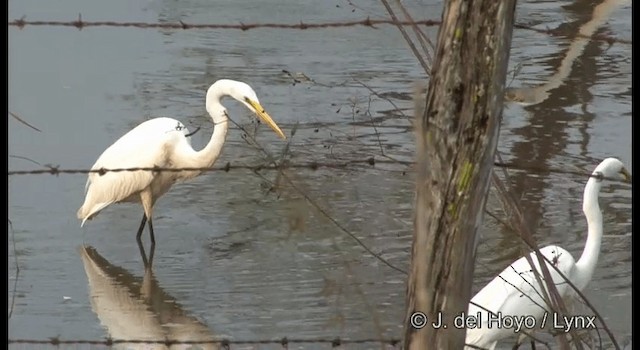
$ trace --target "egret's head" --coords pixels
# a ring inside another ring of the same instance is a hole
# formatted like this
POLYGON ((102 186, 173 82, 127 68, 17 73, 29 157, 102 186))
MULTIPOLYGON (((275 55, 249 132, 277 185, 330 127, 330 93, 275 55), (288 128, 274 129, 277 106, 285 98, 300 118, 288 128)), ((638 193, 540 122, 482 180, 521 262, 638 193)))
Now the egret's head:
POLYGON ((223 79, 215 82, 210 88, 207 94, 207 105, 211 99, 211 101, 215 101, 219 104, 221 97, 227 95, 239 101, 256 114, 258 118, 266 124, 278 134, 281 138, 286 139, 286 136, 261 105, 257 96, 253 89, 248 84, 238 81, 223 79))
POLYGON ((605 158, 596 168, 593 173, 594 177, 615 178, 621 177, 625 181, 631 183, 631 176, 630 172, 626 169, 624 165, 619 159, 615 158, 605 158))

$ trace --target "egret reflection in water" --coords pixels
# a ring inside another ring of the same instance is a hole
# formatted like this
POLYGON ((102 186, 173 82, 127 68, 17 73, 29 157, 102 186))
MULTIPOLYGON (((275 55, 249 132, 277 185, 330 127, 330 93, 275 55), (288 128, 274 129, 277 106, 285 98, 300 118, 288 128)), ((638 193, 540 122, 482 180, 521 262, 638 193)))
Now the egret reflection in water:
POLYGON ((623 5, 632 3, 630 0, 606 0, 595 6, 592 14, 592 18, 578 29, 579 36, 573 39, 560 65, 552 76, 543 84, 531 87, 507 88, 505 92, 505 97, 506 101, 513 101, 525 106, 535 105, 544 102, 550 95, 550 91, 556 89, 565 83, 570 74, 575 62, 580 56, 591 39, 590 38, 610 17, 614 11, 623 5))
MULTIPOLYGON (((144 254, 145 268, 143 277, 137 277, 125 269, 112 264, 97 252, 94 247, 83 245, 78 248, 88 280, 88 286, 92 309, 113 340, 183 341, 203 342, 216 340, 209 328, 195 317, 183 310, 175 298, 166 293, 159 284, 152 269, 153 250, 148 263, 144 254)), ((115 348, 131 349, 220 349, 219 343, 191 344, 116 343, 115 348)))

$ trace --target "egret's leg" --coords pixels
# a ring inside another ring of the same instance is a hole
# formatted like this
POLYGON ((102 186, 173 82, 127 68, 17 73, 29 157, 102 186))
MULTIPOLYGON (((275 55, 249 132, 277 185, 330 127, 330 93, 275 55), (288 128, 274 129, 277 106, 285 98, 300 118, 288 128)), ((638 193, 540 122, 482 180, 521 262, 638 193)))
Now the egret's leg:
POLYGON ((154 200, 150 188, 148 188, 140 192, 140 197, 141 203, 143 207, 146 219, 147 217, 149 222, 150 237, 152 245, 155 245, 155 240, 152 222, 152 217, 154 200))
POLYGON ((136 238, 140 246, 141 242, 141 235, 145 226, 147 219, 146 213, 145 215, 143 212, 143 215, 141 223, 137 232, 136 238))
POLYGON ((145 269, 151 269, 152 267, 155 249, 155 245, 151 245, 150 252, 149 251, 149 255, 148 259, 143 245, 140 240, 139 242, 138 240, 138 245, 145 269))
POLYGON ((532 339, 531 342, 531 346, 532 350, 535 350, 536 348, 535 343, 532 339))
POLYGON ((149 261, 147 259, 143 244, 142 243, 138 236, 137 242, 138 244, 140 254, 145 268, 148 268, 150 265, 149 261))
POLYGON ((149 225, 150 236, 151 242, 151 249, 153 250, 155 247, 155 240, 153 227, 152 223, 152 219, 149 219, 148 223, 149 225))
POLYGON ((148 268, 151 268, 153 263, 154 254, 155 250, 155 244, 151 244, 149 255, 148 268))

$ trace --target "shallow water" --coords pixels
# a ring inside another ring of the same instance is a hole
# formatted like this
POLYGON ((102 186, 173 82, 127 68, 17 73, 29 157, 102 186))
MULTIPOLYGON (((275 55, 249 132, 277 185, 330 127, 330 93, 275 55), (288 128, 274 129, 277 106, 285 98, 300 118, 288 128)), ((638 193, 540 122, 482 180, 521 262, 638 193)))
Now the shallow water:
MULTIPOLYGON (((381 26, 375 30, 360 27, 316 30, 170 30, 111 28, 9 27, 9 109, 43 131, 38 133, 9 118, 9 154, 64 168, 88 168, 109 144, 141 121, 161 115, 183 120, 190 129, 202 128, 194 137, 194 148, 204 146, 212 128, 203 107, 205 89, 216 79, 228 77, 251 83, 267 110, 287 134, 299 122, 288 153, 291 163, 362 161, 382 153, 399 160, 412 160, 414 145, 410 119, 412 102, 406 98, 414 81, 424 74, 394 26, 381 26), (283 70, 315 80, 296 83, 283 70), (387 100, 373 96, 363 84, 387 97, 399 110, 387 100)), ((404 310, 405 276, 380 263, 327 218, 326 214, 394 265, 406 269, 412 231, 413 173, 401 164, 381 164, 343 168, 287 169, 282 177, 273 171, 254 172, 238 169, 207 174, 175 188, 156 204, 154 225, 157 241, 153 272, 155 303, 179 305, 180 314, 209 330, 210 336, 240 339, 319 338, 400 338, 404 310), (277 182, 277 195, 267 189, 277 182), (304 200, 307 195, 318 207, 304 200)), ((539 244, 558 243, 579 257, 587 231, 581 208, 581 195, 586 178, 548 171, 555 168, 589 173, 602 158, 613 154, 631 167, 631 45, 589 42, 577 57, 563 83, 542 103, 526 107, 511 103, 505 108, 499 148, 505 159, 536 171, 511 171, 514 192, 520 198, 539 244)), ((78 247, 86 243, 131 280, 143 285, 145 273, 134 237, 142 212, 136 205, 114 205, 81 229, 74 213, 82 203, 85 175, 28 175, 9 178, 9 216, 15 232, 9 239, 9 303, 15 302, 9 325, 9 338, 100 339, 119 331, 109 328, 109 317, 119 314, 91 306, 92 289, 78 247), (14 292, 16 258, 21 269, 14 292)), ((84 20, 100 20, 201 23, 316 22, 386 17, 384 7, 376 2, 318 1, 179 1, 109 2, 66 0, 48 4, 29 0, 9 3, 9 18, 73 20, 79 12, 84 20)), ((601 197, 606 231, 599 263, 586 293, 621 343, 631 335, 631 193, 629 185, 610 184, 601 197)), ((523 65, 511 87, 543 84, 558 68, 579 27, 589 21, 595 1, 555 2, 519 1, 516 21, 566 34, 553 36, 515 29, 510 66, 523 65)), ((475 292, 520 254, 517 239, 486 217, 474 284, 475 292)), ((262 164, 265 156, 245 141, 240 130, 232 129, 218 164, 262 164)), ((631 38, 630 2, 615 11, 598 33, 623 38, 631 38)), ((431 0, 407 1, 414 18, 440 19, 441 4, 431 0)), ((258 143, 273 155, 280 155, 286 144, 263 125, 255 133, 258 143)), ((247 111, 233 102, 227 103, 232 119, 248 129, 255 130, 247 111)), ((9 170, 40 168, 24 159, 9 158, 9 170)), ((436 27, 427 32, 435 40, 436 27)))

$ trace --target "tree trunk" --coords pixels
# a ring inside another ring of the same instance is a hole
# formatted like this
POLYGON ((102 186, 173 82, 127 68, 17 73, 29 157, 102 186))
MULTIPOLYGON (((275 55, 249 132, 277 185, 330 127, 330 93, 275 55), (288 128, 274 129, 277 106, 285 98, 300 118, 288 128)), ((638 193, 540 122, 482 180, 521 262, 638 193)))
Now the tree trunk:
POLYGON ((471 294, 476 250, 478 240, 477 229, 481 221, 490 182, 502 113, 505 80, 509 56, 516 0, 448 0, 445 5, 439 32, 436 56, 425 101, 416 100, 417 164, 417 189, 415 222, 410 273, 407 291, 407 305, 405 321, 405 349, 463 349, 465 329, 456 327, 453 322, 456 315, 466 313, 471 294), (416 328, 411 322, 421 322, 420 317, 412 317, 416 311, 427 315, 427 326, 416 328), (432 322, 438 322, 439 314, 447 328, 435 328, 432 322))

